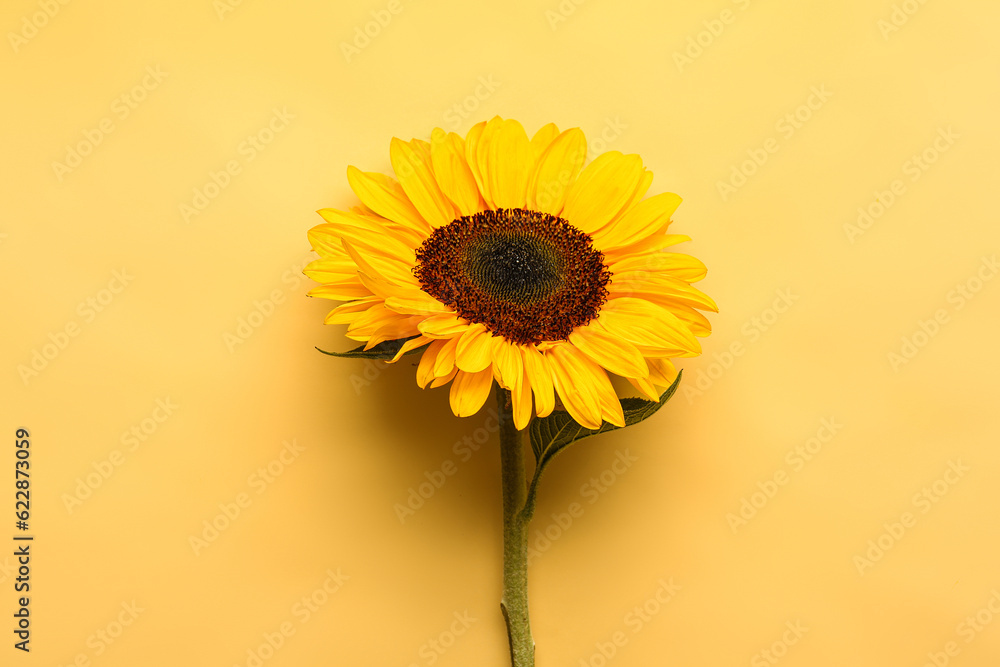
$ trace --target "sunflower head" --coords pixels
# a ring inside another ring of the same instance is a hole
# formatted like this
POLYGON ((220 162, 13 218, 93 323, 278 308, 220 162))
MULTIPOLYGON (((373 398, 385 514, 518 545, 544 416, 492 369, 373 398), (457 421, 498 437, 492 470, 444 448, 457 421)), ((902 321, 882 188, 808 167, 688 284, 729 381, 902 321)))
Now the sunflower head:
POLYGON ((311 229, 308 236, 319 257, 303 272, 321 285, 308 294, 343 302, 327 315, 326 323, 348 324, 347 337, 365 342, 365 351, 385 341, 403 341, 391 362, 412 351, 422 352, 416 379, 421 387, 451 384, 450 401, 455 414, 466 417, 480 410, 494 381, 510 392, 516 426, 524 429, 533 413, 543 418, 554 410, 557 396, 570 415, 585 428, 598 429, 603 421, 624 427, 624 414, 608 373, 625 377, 640 393, 654 401, 678 374, 669 359, 701 354, 699 340, 712 330, 702 310, 718 311, 714 301, 691 284, 705 277, 706 267, 695 258, 668 250, 689 237, 666 233, 681 198, 669 192, 644 198, 653 178, 638 156, 607 151, 584 168, 588 145, 579 127, 561 132, 551 123, 529 139, 519 122, 497 117, 474 126, 465 137, 435 128, 429 141, 392 139, 389 154, 396 178, 348 167, 347 177, 361 204, 348 210, 320 209, 325 222, 311 229))

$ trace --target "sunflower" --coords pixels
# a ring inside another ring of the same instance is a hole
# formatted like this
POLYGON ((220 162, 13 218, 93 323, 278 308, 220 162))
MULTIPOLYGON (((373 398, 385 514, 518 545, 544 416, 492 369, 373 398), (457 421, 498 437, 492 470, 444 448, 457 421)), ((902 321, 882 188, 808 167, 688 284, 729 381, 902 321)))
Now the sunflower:
POLYGON ((557 396, 565 410, 582 426, 596 430, 604 421, 624 427, 623 410, 608 373, 624 377, 643 395, 655 401, 678 375, 670 359, 700 355, 699 337, 710 335, 710 323, 700 311, 718 311, 712 299, 690 284, 706 276, 705 264, 690 256, 664 250, 691 238, 666 232, 681 198, 670 192, 644 198, 653 178, 638 155, 605 151, 584 168, 588 148, 584 134, 578 127, 561 132, 551 123, 529 138, 519 121, 497 117, 473 126, 465 137, 435 128, 429 141, 391 139, 390 159, 396 178, 348 167, 346 178, 362 204, 347 211, 329 208, 318 211, 325 222, 309 230, 310 243, 319 256, 303 272, 319 284, 308 295, 344 302, 326 315, 327 324, 348 324, 347 337, 364 342, 366 350, 387 341, 404 341, 392 361, 423 347, 415 378, 420 387, 450 385, 450 405, 457 416, 469 416, 481 410, 494 381, 510 392, 515 426, 523 430, 533 413, 545 418, 555 409, 557 396))

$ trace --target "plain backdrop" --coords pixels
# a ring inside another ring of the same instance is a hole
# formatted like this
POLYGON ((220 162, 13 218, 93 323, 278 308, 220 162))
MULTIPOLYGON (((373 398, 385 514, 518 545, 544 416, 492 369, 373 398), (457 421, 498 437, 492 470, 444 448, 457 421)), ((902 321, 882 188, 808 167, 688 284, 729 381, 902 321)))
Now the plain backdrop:
POLYGON ((186 0, 179 2, 8 0, 0 11, 3 104, 0 110, 0 309, 3 313, 0 478, 0 659, 3 665, 418 665, 509 665, 500 608, 500 466, 490 413, 454 418, 444 389, 420 391, 411 357, 393 367, 327 357, 313 349, 348 349, 343 327, 321 324, 332 302, 309 299, 301 269, 312 257, 306 237, 319 208, 353 206, 345 168, 388 172, 390 137, 428 138, 434 126, 461 133, 496 114, 521 120, 530 134, 548 122, 585 130, 592 149, 639 153, 656 176, 649 194, 672 191, 684 197, 671 231, 693 237, 682 247, 710 267, 701 287, 721 305, 702 357, 683 360, 683 390, 651 421, 570 447, 547 469, 532 530, 531 615, 539 666, 757 665, 993 665, 1000 659, 1000 455, 997 448, 998 217, 998 7, 985 1, 685 2, 382 0, 350 3, 186 0), (14 431, 31 430, 32 652, 14 650, 14 431))

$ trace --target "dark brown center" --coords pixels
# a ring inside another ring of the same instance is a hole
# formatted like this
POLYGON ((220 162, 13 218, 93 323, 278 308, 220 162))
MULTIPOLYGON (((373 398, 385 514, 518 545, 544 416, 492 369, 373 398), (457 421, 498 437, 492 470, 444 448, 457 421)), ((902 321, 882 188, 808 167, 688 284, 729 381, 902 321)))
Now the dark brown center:
POLYGON ((566 339, 575 327, 585 324, 595 317, 607 297, 607 285, 611 277, 602 253, 593 248, 590 237, 563 219, 544 213, 522 209, 497 209, 459 218, 435 230, 416 251, 417 264, 413 271, 424 291, 453 308, 460 317, 483 324, 494 334, 521 344, 566 339))

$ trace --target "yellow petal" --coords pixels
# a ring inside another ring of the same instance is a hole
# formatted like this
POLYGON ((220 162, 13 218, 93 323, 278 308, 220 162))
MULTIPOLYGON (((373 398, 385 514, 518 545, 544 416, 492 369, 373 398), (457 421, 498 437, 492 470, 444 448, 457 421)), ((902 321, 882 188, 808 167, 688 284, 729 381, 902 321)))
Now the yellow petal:
POLYGON ((391 257, 383 256, 367 248, 357 247, 346 238, 342 240, 342 244, 360 272, 381 280, 397 285, 420 290, 420 283, 413 274, 409 266, 391 257))
POLYGON ((644 359, 636 347, 622 338, 608 332, 595 320, 584 326, 577 327, 569 335, 568 341, 594 362, 611 372, 624 377, 648 377, 649 371, 644 359))
MULTIPOLYGON (((532 411, 532 388, 526 372, 522 372, 521 376, 517 383, 516 387, 511 392, 513 419, 516 429, 521 430, 527 426, 530 420, 532 411)), ((521 355, 519 349, 523 346, 515 345, 515 354, 521 355)))
POLYGON ((684 322, 695 336, 700 337, 706 337, 710 335, 712 331, 712 327, 710 321, 702 314, 689 305, 677 301, 669 298, 657 298, 652 301, 665 308, 671 312, 684 322))
POLYGON ((470 416, 480 410, 488 397, 492 384, 493 376, 490 368, 476 373, 469 373, 459 370, 452 385, 450 393, 450 404, 454 414, 461 417, 470 416))
POLYGON ((386 306, 399 313, 427 316, 435 315, 454 314, 452 308, 418 288, 390 283, 381 278, 372 277, 359 269, 357 279, 373 294, 380 297, 386 302, 386 306))
POLYGON ((377 304, 359 314, 351 323, 347 332, 348 337, 367 342, 364 349, 368 350, 385 341, 411 337, 418 333, 416 326, 422 318, 396 313, 387 309, 381 305, 377 304))
POLYGON ((390 177, 376 172, 364 172, 350 165, 347 172, 348 180, 352 189, 366 206, 383 217, 425 234, 430 234, 430 227, 407 196, 400 184, 390 177))
POLYGON ((319 283, 334 282, 351 278, 357 274, 357 266, 351 258, 345 255, 340 257, 322 257, 308 264, 303 271, 306 276, 319 283))
POLYGON ((648 272, 628 271, 613 275, 608 287, 609 298, 620 296, 639 296, 655 302, 666 300, 674 300, 700 309, 718 312, 718 306, 711 297, 684 281, 670 276, 663 272, 648 272))
POLYGON ((532 137, 530 142, 533 161, 537 160, 544 151, 560 133, 557 126, 553 123, 549 123, 538 130, 532 137))
POLYGON ((416 327, 421 318, 410 316, 405 316, 397 314, 396 317, 386 322, 372 332, 369 339, 366 344, 364 349, 367 350, 383 342, 397 340, 417 335, 419 333, 416 327))
POLYGON ((648 190, 653 179, 653 175, 651 171, 645 170, 639 183, 632 195, 617 214, 608 222, 602 227, 592 233, 595 245, 599 245, 598 239, 613 231, 616 227, 623 216, 642 200, 648 190))
POLYGON ((344 301, 350 301, 355 299, 373 296, 373 292, 366 287, 357 279, 351 279, 334 283, 326 284, 314 288, 307 293, 307 296, 323 298, 344 301))
POLYGON ((393 363, 397 361, 408 352, 419 347, 429 344, 433 339, 420 335, 404 342, 393 358, 390 363, 393 363))
POLYGON ((491 194, 493 203, 496 208, 524 208, 528 180, 532 164, 532 157, 530 143, 523 126, 517 121, 508 119, 497 125, 493 135, 488 135, 491 129, 489 123, 483 138, 484 146, 488 145, 489 152, 485 168, 480 158, 481 168, 491 194))
POLYGON ((623 408, 609 379, 605 377, 608 382, 601 382, 598 387, 598 398, 601 411, 602 419, 615 426, 621 427, 625 427, 625 422, 623 408))
POLYGON ((403 297, 414 292, 414 288, 410 287, 396 285, 385 280, 378 276, 373 276, 366 273, 359 267, 357 278, 367 289, 384 300, 390 297, 403 297))
POLYGON ((615 218, 614 217, 609 225, 614 225, 623 216, 640 202, 645 196, 649 189, 654 177, 652 171, 645 170, 638 186, 626 204, 615 218))
POLYGON ((572 345, 566 344, 561 346, 556 354, 565 369, 571 369, 571 374, 579 379, 577 384, 590 393, 588 404, 596 402, 597 409, 599 415, 598 420, 606 421, 616 426, 625 427, 623 409, 612 384, 605 370, 577 350, 572 345))
POLYGON ((689 255, 677 253, 654 252, 633 256, 610 263, 608 267, 614 275, 633 271, 644 272, 652 272, 663 271, 672 277, 690 283, 703 279, 707 273, 707 267, 699 260, 689 255))
POLYGON ((501 117, 495 116, 487 122, 476 148, 476 157, 485 190, 484 197, 495 208, 499 208, 495 201, 495 193, 493 189, 496 182, 494 175, 495 170, 492 165, 493 153, 493 144, 497 139, 505 122, 501 117))
POLYGON ((701 352, 695 352, 671 349, 660 347, 645 346, 640 344, 636 344, 637 347, 647 360, 647 365, 650 360, 658 358, 673 358, 677 357, 686 358, 699 356, 701 352))
POLYGON ((483 121, 471 127, 465 138, 466 161, 475 180, 480 194, 488 208, 493 208, 492 203, 484 176, 478 157, 481 146, 480 146, 483 135, 487 126, 487 122, 483 121))
POLYGON ((386 301, 386 306, 399 313, 414 315, 429 315, 455 312, 449 307, 418 288, 393 284, 379 278, 370 276, 359 269, 358 280, 374 294, 382 297, 386 301))
POLYGON ((455 337, 447 340, 445 344, 439 351, 432 372, 435 377, 442 377, 448 375, 455 367, 455 355, 459 338, 455 337))
POLYGON ((671 217, 681 202, 681 198, 673 193, 662 193, 641 201, 631 208, 616 222, 594 236, 595 246, 602 250, 627 246, 643 240, 653 234, 664 230, 669 223, 671 217))
POLYGON ((701 352, 701 346, 697 339, 679 318, 664 308, 644 299, 632 297, 611 298, 601 309, 598 320, 609 332, 637 345, 651 347, 673 352, 689 352, 697 354, 701 352))
POLYGON ((470 326, 468 321, 462 318, 458 317, 456 313, 450 312, 448 313, 435 314, 425 318, 418 327, 421 333, 430 338, 451 338, 463 334, 470 326))
POLYGON ((422 217, 435 228, 449 223, 456 218, 455 210, 450 200, 441 192, 431 167, 429 154, 426 161, 422 150, 397 138, 392 138, 390 148, 390 160, 399 182, 407 196, 422 217))
POLYGON ((456 365, 463 370, 469 372, 479 372, 489 367, 492 362, 492 336, 482 323, 470 324, 463 334, 457 348, 456 365))
POLYGON ((465 156, 465 141, 456 133, 446 133, 437 127, 432 135, 432 164, 435 178, 442 192, 454 205, 461 216, 470 216, 485 209, 485 204, 482 200, 476 180, 465 156))
POLYGON ((391 221, 385 220, 382 224, 390 233, 394 237, 400 240, 409 248, 417 248, 427 239, 428 233, 421 231, 416 231, 398 224, 391 221))
POLYGON ((334 259, 342 259, 348 257, 341 243, 341 236, 335 232, 334 228, 327 224, 322 224, 313 227, 309 230, 307 235, 311 245, 312 250, 319 254, 321 258, 334 259))
POLYGON ((545 355, 538 351, 537 347, 533 345, 521 346, 522 357, 525 374, 533 392, 537 416, 546 417, 553 411, 555 403, 552 376, 545 355))
POLYGON ((456 376, 459 370, 456 366, 447 375, 440 377, 435 377, 430 384, 430 388, 436 388, 444 385, 453 380, 456 376))
MULTIPOLYGON (((405 225, 401 224, 380 216, 363 205, 350 207, 351 212, 364 217, 373 219, 391 232, 395 236, 407 243, 409 247, 416 248, 427 238, 427 229, 426 225, 422 225, 419 231, 405 225)), ((384 175, 381 176, 388 178, 384 175)))
POLYGON ((385 308, 384 304, 377 303, 358 315, 347 329, 349 333, 360 336, 368 336, 373 331, 386 322, 390 321, 394 318, 399 317, 399 314, 385 308))
POLYGON ((383 302, 380 298, 372 296, 372 297, 363 298, 341 304, 330 311, 327 315, 324 321, 325 324, 349 324, 359 317, 360 313, 367 310, 375 304, 382 304, 383 302))
POLYGON ((584 133, 578 128, 573 128, 564 132, 551 142, 537 159, 527 188, 527 205, 529 209, 541 211, 557 216, 562 212, 569 190, 583 166, 587 153, 587 146, 584 133))
POLYGON ((502 337, 495 337, 491 339, 492 347, 491 351, 493 362, 499 373, 501 386, 509 390, 516 388, 519 379, 523 372, 523 366, 521 357, 514 344, 502 337))
POLYGON ((692 240, 687 235, 667 234, 655 234, 645 239, 626 247, 619 248, 603 249, 607 263, 611 263, 627 257, 638 255, 661 250, 664 248, 692 240))
POLYGON ((593 233, 615 218, 632 199, 645 182, 645 172, 639 155, 624 155, 616 150, 601 155, 585 168, 567 194, 565 206, 560 216, 585 233, 593 233))
POLYGON ((647 399, 651 401, 659 401, 659 394, 656 388, 650 379, 646 378, 626 378, 636 389, 641 394, 647 399))
POLYGON ((373 216, 378 217, 382 220, 387 220, 384 218, 382 218, 369 208, 363 204, 351 206, 350 212, 360 215, 367 216, 373 216))
POLYGON ((416 262, 414 249, 397 237, 389 230, 374 219, 330 208, 316 211, 328 222, 309 230, 317 235, 329 235, 341 239, 346 238, 358 246, 366 248, 377 254, 393 258, 409 266, 413 266, 416 262))
POLYGON ((435 340, 430 343, 422 355, 416 373, 416 380, 419 387, 424 388, 435 378, 433 372, 437 357, 440 351, 448 341, 443 340, 435 340))
POLYGON ((664 387, 668 387, 673 383, 677 376, 678 372, 673 364, 669 359, 664 358, 648 359, 650 370, 650 379, 656 384, 664 387))
POLYGON ((552 372, 555 389, 568 413, 579 423, 588 429, 599 429, 602 422, 602 412, 600 402, 594 386, 594 379, 588 371, 583 355, 570 345, 556 345, 545 353, 552 372))
POLYGON ((386 297, 386 305, 397 312, 418 315, 428 315, 453 312, 451 308, 422 291, 411 291, 405 294, 395 293, 391 296, 386 297))

